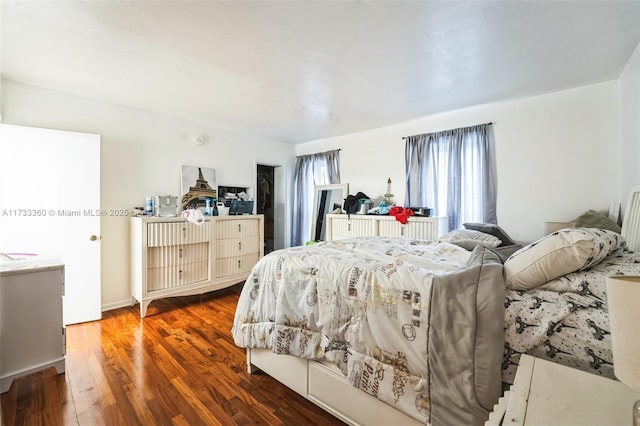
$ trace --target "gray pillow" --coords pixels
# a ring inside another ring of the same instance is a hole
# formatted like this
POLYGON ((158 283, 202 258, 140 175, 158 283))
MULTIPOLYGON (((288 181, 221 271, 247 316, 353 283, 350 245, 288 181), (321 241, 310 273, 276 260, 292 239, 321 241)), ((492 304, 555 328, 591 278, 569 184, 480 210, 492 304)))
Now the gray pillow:
POLYGON ((609 219, 607 216, 602 213, 598 212, 594 210, 589 210, 574 220, 576 227, 595 228, 604 229, 612 231, 617 233, 621 233, 621 227, 617 224, 609 219))
POLYGON ((463 225, 465 229, 474 230, 486 233, 494 236, 499 239, 501 243, 498 247, 508 246, 516 244, 501 227, 495 224, 481 223, 464 223, 463 225))
POLYGON ((500 258, 503 264, 512 254, 513 254, 517 251, 523 247, 523 245, 521 244, 514 244, 516 245, 505 246, 501 246, 493 249, 493 250, 500 258))
POLYGON ((500 245, 501 241, 492 235, 473 230, 459 229, 450 232, 442 236, 439 241, 449 243, 455 244, 468 250, 474 250, 476 246, 480 245, 485 247, 494 248, 500 245))

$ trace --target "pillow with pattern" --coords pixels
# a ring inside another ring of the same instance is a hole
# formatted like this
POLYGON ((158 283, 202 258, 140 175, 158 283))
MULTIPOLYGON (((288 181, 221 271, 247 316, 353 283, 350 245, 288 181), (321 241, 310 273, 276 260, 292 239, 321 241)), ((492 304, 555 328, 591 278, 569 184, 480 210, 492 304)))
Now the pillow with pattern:
POLYGON ((600 262, 610 254, 620 247, 624 240, 622 236, 612 231, 593 228, 565 228, 548 235, 522 248, 509 257, 504 264, 504 276, 507 287, 516 290, 524 290, 531 289, 572 272, 583 270, 600 262))
POLYGON ((449 232, 440 238, 440 242, 445 242, 455 244, 468 250, 473 250, 476 246, 481 245, 485 247, 493 248, 497 247, 501 244, 501 240, 491 235, 479 231, 463 229, 459 229, 449 232))

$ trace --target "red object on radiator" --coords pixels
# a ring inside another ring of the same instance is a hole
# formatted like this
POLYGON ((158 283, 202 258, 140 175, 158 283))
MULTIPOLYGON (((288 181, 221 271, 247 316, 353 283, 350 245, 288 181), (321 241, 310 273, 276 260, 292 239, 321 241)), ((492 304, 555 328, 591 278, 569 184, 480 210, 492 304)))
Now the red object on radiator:
POLYGON ((414 216, 414 214, 413 210, 409 208, 405 208, 398 206, 394 206, 389 210, 389 215, 394 216, 395 216, 396 220, 402 223, 402 224, 406 224, 409 217, 414 216))

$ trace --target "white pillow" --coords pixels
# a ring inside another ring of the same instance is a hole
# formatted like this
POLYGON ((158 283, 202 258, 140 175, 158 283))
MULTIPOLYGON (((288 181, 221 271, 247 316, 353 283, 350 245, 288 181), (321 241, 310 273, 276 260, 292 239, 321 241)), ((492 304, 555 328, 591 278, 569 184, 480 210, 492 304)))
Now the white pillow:
POLYGON ((440 238, 440 242, 445 242, 455 244, 468 250, 473 250, 477 245, 481 245, 485 247, 494 248, 501 244, 501 240, 494 236, 479 231, 463 229, 460 229, 449 232, 440 238))
POLYGON ((504 276, 507 287, 516 290, 525 290, 533 288, 572 272, 582 270, 600 262, 607 256, 619 247, 624 240, 620 235, 607 230, 592 228, 567 228, 552 233, 522 248, 509 257, 504 264, 504 276))

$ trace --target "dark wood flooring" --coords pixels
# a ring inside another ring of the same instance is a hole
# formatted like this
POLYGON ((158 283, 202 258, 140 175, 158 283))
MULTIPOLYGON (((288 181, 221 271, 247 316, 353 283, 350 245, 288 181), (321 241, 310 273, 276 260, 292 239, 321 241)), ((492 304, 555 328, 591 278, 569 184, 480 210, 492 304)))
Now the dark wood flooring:
POLYGON ((339 425, 344 424, 264 373, 247 374, 245 351, 235 346, 230 331, 241 284, 227 289, 198 296, 169 298, 152 302, 144 319, 139 319, 139 305, 104 312, 102 321, 67 326, 67 350, 66 373, 57 375, 53 368, 15 380, 9 391, 1 395, 1 415, 3 425, 191 425, 339 425))

